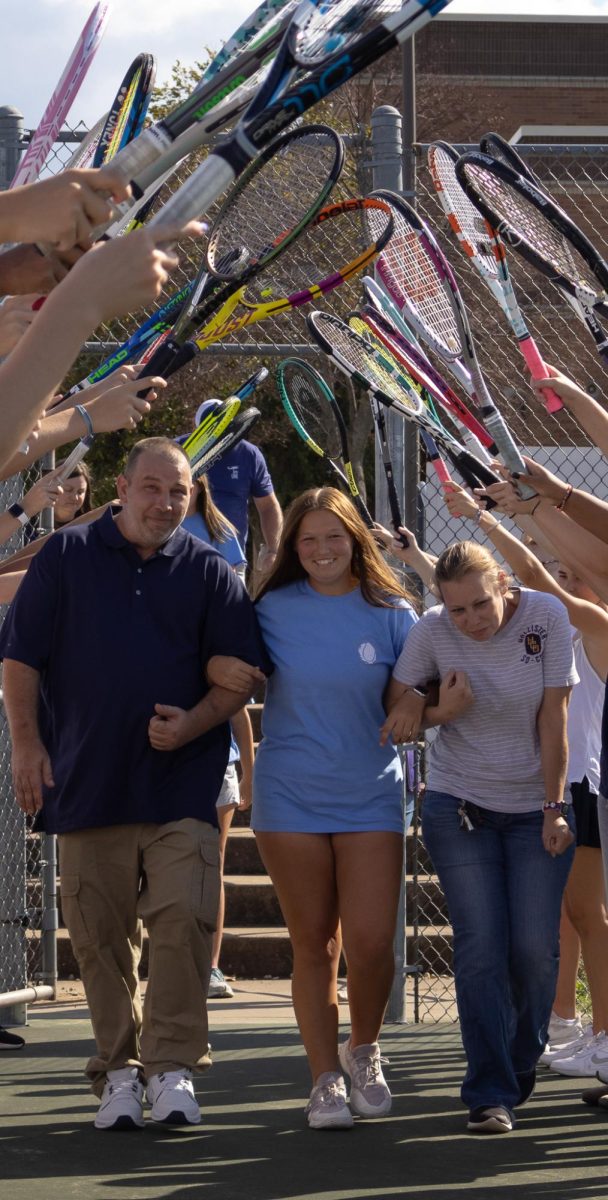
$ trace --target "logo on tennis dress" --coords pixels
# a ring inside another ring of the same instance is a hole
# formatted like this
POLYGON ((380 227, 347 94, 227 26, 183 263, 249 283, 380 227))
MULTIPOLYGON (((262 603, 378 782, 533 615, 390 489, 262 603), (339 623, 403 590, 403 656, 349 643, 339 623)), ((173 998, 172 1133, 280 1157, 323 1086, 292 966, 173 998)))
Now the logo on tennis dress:
POLYGON ((370 665, 376 662, 377 656, 376 648, 369 642, 363 642, 359 645, 358 652, 360 657, 363 662, 370 665))
POLYGON ((546 636, 546 628, 539 624, 534 624, 520 634, 519 641, 523 651, 520 661, 527 663, 531 661, 539 662, 542 658, 546 636))

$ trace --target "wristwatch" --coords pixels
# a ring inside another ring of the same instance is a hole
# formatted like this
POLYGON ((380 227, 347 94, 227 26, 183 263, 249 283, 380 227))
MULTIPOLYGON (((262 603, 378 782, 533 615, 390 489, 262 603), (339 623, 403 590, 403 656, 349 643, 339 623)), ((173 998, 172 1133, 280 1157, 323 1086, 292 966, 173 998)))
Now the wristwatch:
POLYGON ((561 802, 553 801, 543 803, 543 813, 548 811, 557 812, 563 817, 567 816, 570 805, 564 801, 561 802))
POLYGON ((428 687, 421 685, 417 685, 407 689, 422 698, 426 698, 428 695, 428 687))
POLYGON ((8 509, 8 514, 18 521, 22 526, 28 523, 30 519, 28 515, 19 503, 13 503, 8 509))

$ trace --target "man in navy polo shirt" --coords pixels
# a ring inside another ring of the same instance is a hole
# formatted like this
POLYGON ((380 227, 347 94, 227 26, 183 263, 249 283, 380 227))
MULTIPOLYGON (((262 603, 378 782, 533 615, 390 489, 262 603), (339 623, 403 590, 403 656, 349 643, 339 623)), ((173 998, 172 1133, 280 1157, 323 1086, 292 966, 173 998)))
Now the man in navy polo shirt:
MULTIPOLYGON (((273 483, 263 454, 255 444, 242 440, 209 469, 207 474, 214 502, 226 518, 235 526, 240 544, 245 551, 249 528, 248 512, 249 501, 253 500, 259 519, 263 542, 257 564, 258 569, 264 573, 271 569, 274 564, 282 529, 283 520, 281 507, 274 491, 273 483)), ((195 427, 201 422, 206 414, 221 403, 217 399, 211 399, 200 405, 195 418, 195 427)))
POLYGON ((249 698, 206 683, 204 666, 213 654, 231 654, 269 670, 252 606, 240 581, 218 553, 180 528, 192 488, 189 463, 181 448, 165 438, 150 438, 136 444, 117 483, 120 504, 93 523, 57 532, 34 559, 0 634, 0 653, 4 659, 4 697, 13 743, 13 772, 17 802, 26 814, 37 814, 41 828, 59 834, 62 907, 87 994, 98 1049, 86 1069, 101 1103, 94 1123, 99 1129, 142 1128, 144 1078, 153 1121, 195 1125, 201 1120, 190 1073, 209 1066, 206 1009, 212 935, 220 897, 216 803, 228 761, 229 719, 249 698), (149 981, 142 1014, 137 969, 141 946, 141 917, 149 931, 149 981))

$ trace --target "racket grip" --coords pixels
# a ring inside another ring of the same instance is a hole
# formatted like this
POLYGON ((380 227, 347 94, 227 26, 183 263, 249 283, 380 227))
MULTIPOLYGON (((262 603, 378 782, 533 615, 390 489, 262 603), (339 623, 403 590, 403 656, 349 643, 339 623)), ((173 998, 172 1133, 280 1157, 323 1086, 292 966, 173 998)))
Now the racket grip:
MULTIPOLYGON (((172 338, 164 341, 152 355, 142 368, 138 378, 154 375, 159 375, 166 379, 172 372, 174 362, 180 351, 180 346, 172 338)), ((136 394, 141 398, 145 398, 149 389, 145 389, 136 394)))
MULTIPOLYGON (((533 380, 536 380, 547 377, 547 369, 534 340, 529 337, 520 341, 520 348, 533 380)), ((546 410, 550 413, 556 412, 564 407, 562 400, 552 389, 543 389, 543 399, 546 410)))
POLYGON ((451 476, 446 464, 440 457, 433 461, 432 464, 438 479, 442 483, 448 483, 452 481, 451 476))

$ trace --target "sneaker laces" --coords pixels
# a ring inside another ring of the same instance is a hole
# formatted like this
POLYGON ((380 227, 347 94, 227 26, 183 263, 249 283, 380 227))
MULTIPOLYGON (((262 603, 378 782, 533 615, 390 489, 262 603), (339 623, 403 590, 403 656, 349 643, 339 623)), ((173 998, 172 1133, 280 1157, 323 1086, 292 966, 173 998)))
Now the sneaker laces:
POLYGON ((169 1072, 162 1072, 159 1077, 163 1087, 168 1086, 176 1090, 184 1090, 190 1093, 191 1087, 192 1073, 187 1070, 177 1070, 169 1072))
POLYGON ((346 1102, 343 1083, 336 1080, 332 1080, 319 1085, 313 1089, 307 1108, 307 1112, 311 1109, 313 1105, 319 1104, 326 1108, 340 1108, 344 1106, 346 1102))
POLYGON ((358 1057, 351 1055, 351 1062, 353 1070, 353 1081, 358 1090, 383 1083, 379 1077, 382 1073, 382 1065, 389 1063, 389 1059, 381 1055, 378 1047, 369 1054, 358 1057))

